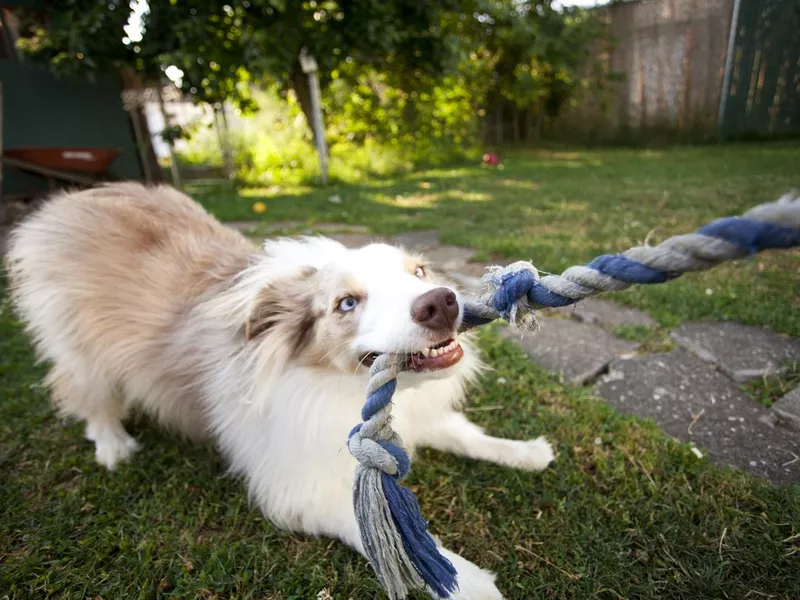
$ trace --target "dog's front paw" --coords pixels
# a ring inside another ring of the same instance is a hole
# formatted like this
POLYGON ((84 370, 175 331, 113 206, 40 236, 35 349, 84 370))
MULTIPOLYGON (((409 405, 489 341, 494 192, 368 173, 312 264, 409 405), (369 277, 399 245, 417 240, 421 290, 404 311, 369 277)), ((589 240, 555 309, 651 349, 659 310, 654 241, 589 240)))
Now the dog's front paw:
POLYGON ((457 573, 458 590, 451 596, 452 600, 505 600, 495 583, 495 575, 488 571, 484 570, 460 556, 440 547, 442 554, 448 558, 456 569, 457 573))
POLYGON ((544 437, 540 437, 523 443, 524 450, 521 451, 518 466, 519 468, 532 471, 542 471, 548 467, 555 458, 555 453, 551 445, 544 437))
POLYGON ((454 600, 504 600, 504 597, 494 583, 495 576, 489 572, 481 570, 479 576, 474 576, 462 577, 460 572, 458 580, 459 589, 451 598, 454 600))
POLYGON ((111 471, 115 470, 119 463, 123 462, 139 449, 139 443, 120 427, 103 427, 91 422, 86 429, 86 438, 95 442, 95 457, 97 462, 111 471))

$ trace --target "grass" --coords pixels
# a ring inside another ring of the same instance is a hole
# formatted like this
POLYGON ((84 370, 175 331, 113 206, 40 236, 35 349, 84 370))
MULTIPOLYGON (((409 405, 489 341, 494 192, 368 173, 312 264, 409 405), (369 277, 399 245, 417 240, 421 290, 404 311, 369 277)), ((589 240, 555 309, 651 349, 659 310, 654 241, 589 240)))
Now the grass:
MULTIPOLYGON (((556 273, 574 264, 584 264, 602 253, 618 252, 649 239, 651 243, 674 234, 689 232, 715 218, 740 214, 757 203, 773 200, 792 188, 800 188, 800 143, 779 143, 648 150, 520 151, 503 156, 503 170, 476 165, 422 171, 398 178, 314 188, 300 186, 244 189, 238 195, 229 188, 197 188, 189 190, 217 215, 226 220, 261 219, 268 223, 296 220, 309 224, 328 222, 367 225, 376 233, 391 234, 413 229, 438 229, 444 242, 477 248, 482 259, 500 262, 530 258, 540 269, 556 273), (266 203, 267 213, 255 215, 251 206, 258 201, 266 203), (341 198, 339 205, 328 200, 335 194, 341 198)), ((666 285, 640 287, 606 297, 648 311, 668 329, 685 320, 715 318, 765 326, 775 331, 800 336, 800 251, 767 253, 704 273, 687 275, 666 285)))
MULTIPOLYGON (((584 390, 565 386, 538 368, 490 327, 480 333, 480 345, 493 368, 470 393, 469 416, 494 434, 522 439, 547 434, 560 454, 553 467, 539 476, 428 451, 416 460, 409 483, 418 492, 424 514, 445 544, 498 574, 499 586, 510 599, 572 598, 753 598, 794 599, 800 597, 800 486, 777 487, 737 471, 715 467, 645 422, 619 415, 584 390)), ((144 446, 133 461, 111 474, 97 466, 79 425, 61 423, 52 413, 27 341, 11 313, 0 283, 0 598, 163 598, 314 599, 324 590, 333 598, 359 600, 383 597, 366 561, 336 542, 310 539, 277 531, 249 506, 242 486, 227 476, 214 450, 172 438, 138 417, 128 427, 144 446)), ((530 256, 554 270, 642 239, 652 225, 665 222, 670 233, 769 199, 798 181, 796 146, 669 150, 657 157, 638 152, 596 152, 571 155, 520 154, 509 157, 503 172, 471 168, 429 172, 395 181, 337 188, 343 204, 327 203, 331 190, 270 195, 268 218, 366 223, 381 233, 440 225, 446 241, 475 244, 490 257, 530 256), (436 195, 427 208, 397 206, 401 190, 404 198, 423 193, 436 195)), ((708 275, 693 276, 661 288, 691 290, 689 299, 665 292, 655 313, 664 327, 690 317, 737 318, 796 335, 797 255, 766 256, 708 275)), ((235 196, 218 192, 204 196, 205 203, 224 218, 251 218, 250 205, 259 194, 235 196)), ((649 309, 661 300, 647 292, 619 296, 649 309)), ((648 340, 643 331, 629 330, 627 336, 648 340)), ((662 328, 651 339, 665 338, 662 328)))
POLYGON ((791 361, 785 365, 785 371, 779 375, 769 375, 749 382, 741 386, 741 389, 752 398, 766 407, 769 407, 788 393, 800 385, 800 362, 795 361, 791 361))

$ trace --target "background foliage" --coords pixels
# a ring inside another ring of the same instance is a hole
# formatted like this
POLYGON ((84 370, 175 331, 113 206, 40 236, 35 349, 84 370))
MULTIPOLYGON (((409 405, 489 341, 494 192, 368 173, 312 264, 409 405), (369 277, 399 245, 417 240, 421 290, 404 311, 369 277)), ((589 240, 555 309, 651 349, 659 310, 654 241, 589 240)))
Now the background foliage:
MULTIPOLYGON (((483 143, 521 142, 540 135, 546 122, 593 83, 595 89, 604 86, 586 62, 592 43, 608 43, 602 23, 589 10, 553 8, 551 1, 493 0, 459 0, 408 2, 401 0, 311 0, 288 4, 285 0, 180 1, 150 0, 142 21, 141 39, 127 38, 124 29, 132 9, 125 0, 56 0, 47 13, 25 13, 29 25, 20 46, 27 56, 65 74, 87 76, 128 65, 150 80, 163 79, 162 71, 171 65, 183 73, 177 83, 193 100, 217 106, 227 102, 244 116, 259 113, 235 138, 237 171, 247 180, 260 182, 313 177, 315 166, 307 158, 313 139, 306 124, 293 118, 298 114, 310 115, 309 86, 297 59, 304 48, 319 62, 328 143, 335 166, 344 156, 348 175, 397 171, 416 164, 436 165, 472 154, 483 143)), ((202 133, 186 157, 195 159, 210 153, 201 146, 214 142, 202 133)))

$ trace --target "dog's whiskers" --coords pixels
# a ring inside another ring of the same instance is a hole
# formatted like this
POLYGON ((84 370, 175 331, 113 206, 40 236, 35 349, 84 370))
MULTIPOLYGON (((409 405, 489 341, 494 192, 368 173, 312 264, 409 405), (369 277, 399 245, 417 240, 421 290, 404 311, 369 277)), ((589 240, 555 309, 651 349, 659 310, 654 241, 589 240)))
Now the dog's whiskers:
POLYGON ((338 353, 335 358, 337 358, 342 355, 350 343, 349 339, 348 341, 343 342, 333 348, 329 350, 323 355, 322 360, 324 361, 331 357, 334 353, 338 353))

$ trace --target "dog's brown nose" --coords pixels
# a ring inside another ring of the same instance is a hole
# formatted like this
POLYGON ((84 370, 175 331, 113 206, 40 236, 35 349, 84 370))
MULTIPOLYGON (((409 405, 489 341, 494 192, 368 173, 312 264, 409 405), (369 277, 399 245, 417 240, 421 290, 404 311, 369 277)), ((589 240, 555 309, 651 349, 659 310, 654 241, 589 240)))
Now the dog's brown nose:
POLYGON ((455 293, 450 289, 443 287, 438 287, 418 297, 411 305, 411 314, 413 321, 431 330, 442 331, 453 331, 459 312, 459 307, 455 293))

